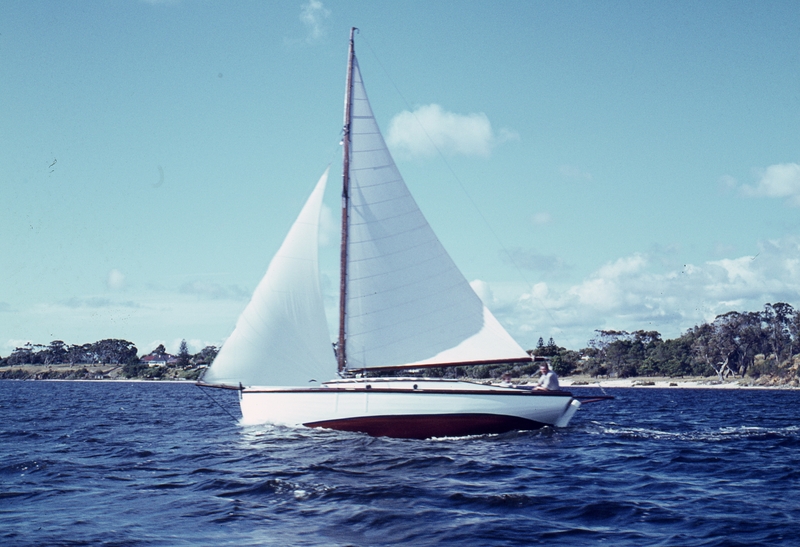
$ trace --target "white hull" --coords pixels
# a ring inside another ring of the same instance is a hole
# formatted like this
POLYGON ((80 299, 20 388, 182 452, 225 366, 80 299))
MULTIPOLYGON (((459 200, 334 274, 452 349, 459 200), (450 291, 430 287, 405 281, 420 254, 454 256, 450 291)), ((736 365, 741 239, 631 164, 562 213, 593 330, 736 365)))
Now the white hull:
POLYGON ((241 393, 242 424, 249 425, 271 423, 363 432, 371 435, 407 438, 422 438, 497 433, 518 429, 537 429, 546 425, 564 427, 581 404, 566 392, 552 392, 500 387, 460 381, 412 378, 408 379, 377 379, 332 381, 315 388, 245 388, 241 393))

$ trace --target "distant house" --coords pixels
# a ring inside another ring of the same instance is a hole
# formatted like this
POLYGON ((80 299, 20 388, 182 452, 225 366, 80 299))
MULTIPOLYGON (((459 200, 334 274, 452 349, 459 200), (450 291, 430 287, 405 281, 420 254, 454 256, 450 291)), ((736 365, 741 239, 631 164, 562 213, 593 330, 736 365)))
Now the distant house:
POLYGON ((159 355, 150 354, 141 358, 141 361, 149 367, 153 368, 155 367, 166 366, 170 357, 173 357, 167 354, 159 355))

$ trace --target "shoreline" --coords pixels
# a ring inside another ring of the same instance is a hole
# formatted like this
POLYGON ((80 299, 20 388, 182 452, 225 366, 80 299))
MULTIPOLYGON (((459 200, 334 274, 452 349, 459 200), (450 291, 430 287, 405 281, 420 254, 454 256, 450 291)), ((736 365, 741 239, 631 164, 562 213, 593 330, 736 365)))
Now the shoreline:
POLYGON ((565 388, 574 387, 579 388, 583 387, 604 388, 644 388, 703 389, 800 389, 797 383, 780 382, 774 379, 765 379, 761 381, 750 378, 735 378, 722 382, 716 377, 688 377, 680 378, 658 377, 636 377, 621 379, 601 379, 583 376, 568 376, 559 379, 561 386, 565 388))
POLYGON ((5 366, 0 367, 0 380, 41 381, 81 381, 104 382, 196 382, 193 378, 178 376, 182 371, 171 371, 169 375, 162 378, 144 377, 136 377, 128 378, 123 373, 123 366, 115 364, 79 364, 75 365, 61 364, 51 365, 27 365, 5 366))
MULTIPOLYGON (((749 378, 733 378, 721 383, 717 377, 635 377, 620 379, 598 378, 582 375, 559 377, 560 385, 564 388, 657 388, 682 389, 800 389, 797 379, 788 382, 778 378, 762 377, 758 379, 749 378)), ((195 379, 169 377, 164 379, 142 378, 126 378, 121 375, 121 366, 98 364, 77 366, 53 365, 30 365, 11 367, 0 367, 0 380, 37 381, 75 381, 98 382, 160 382, 195 383, 195 379), (89 374, 82 377, 63 377, 85 371, 89 374), (50 373, 57 377, 44 377, 50 373)), ((525 377, 512 379, 518 385, 526 385, 535 380, 525 377)), ((482 382, 477 379, 463 378, 469 381, 482 382)))

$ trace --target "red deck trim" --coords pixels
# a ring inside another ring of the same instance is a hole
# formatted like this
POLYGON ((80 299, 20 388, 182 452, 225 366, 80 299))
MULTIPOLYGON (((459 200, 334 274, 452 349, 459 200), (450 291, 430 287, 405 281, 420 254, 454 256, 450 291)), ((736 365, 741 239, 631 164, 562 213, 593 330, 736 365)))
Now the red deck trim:
POLYGON ((511 357, 491 360, 463 361, 435 363, 421 363, 390 366, 362 367, 347 367, 347 370, 355 372, 363 370, 378 371, 387 371, 410 370, 433 368, 442 368, 500 364, 519 363, 529 363, 535 360, 530 357, 511 357))
POLYGON ((461 390, 439 389, 407 389, 367 388, 365 384, 351 387, 321 388, 276 389, 243 388, 244 393, 307 393, 311 392, 320 393, 352 393, 356 392, 373 393, 393 393, 442 394, 463 395, 467 394, 474 395, 513 396, 552 396, 573 397, 571 392, 527 389, 520 389, 504 391, 498 390, 461 390))

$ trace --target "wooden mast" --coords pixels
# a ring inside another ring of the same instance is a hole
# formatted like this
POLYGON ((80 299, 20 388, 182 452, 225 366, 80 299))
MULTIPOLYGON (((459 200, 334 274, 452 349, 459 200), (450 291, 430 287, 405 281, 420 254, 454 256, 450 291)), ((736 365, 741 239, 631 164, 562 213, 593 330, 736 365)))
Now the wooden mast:
POLYGON ((340 261, 340 296, 339 319, 339 333, 337 345, 338 373, 342 374, 346 367, 346 333, 345 329, 346 321, 347 263, 349 218, 349 174, 350 152, 351 109, 352 99, 352 80, 354 60, 354 34, 357 29, 352 27, 350 33, 345 103, 343 137, 343 170, 341 248, 340 261))

